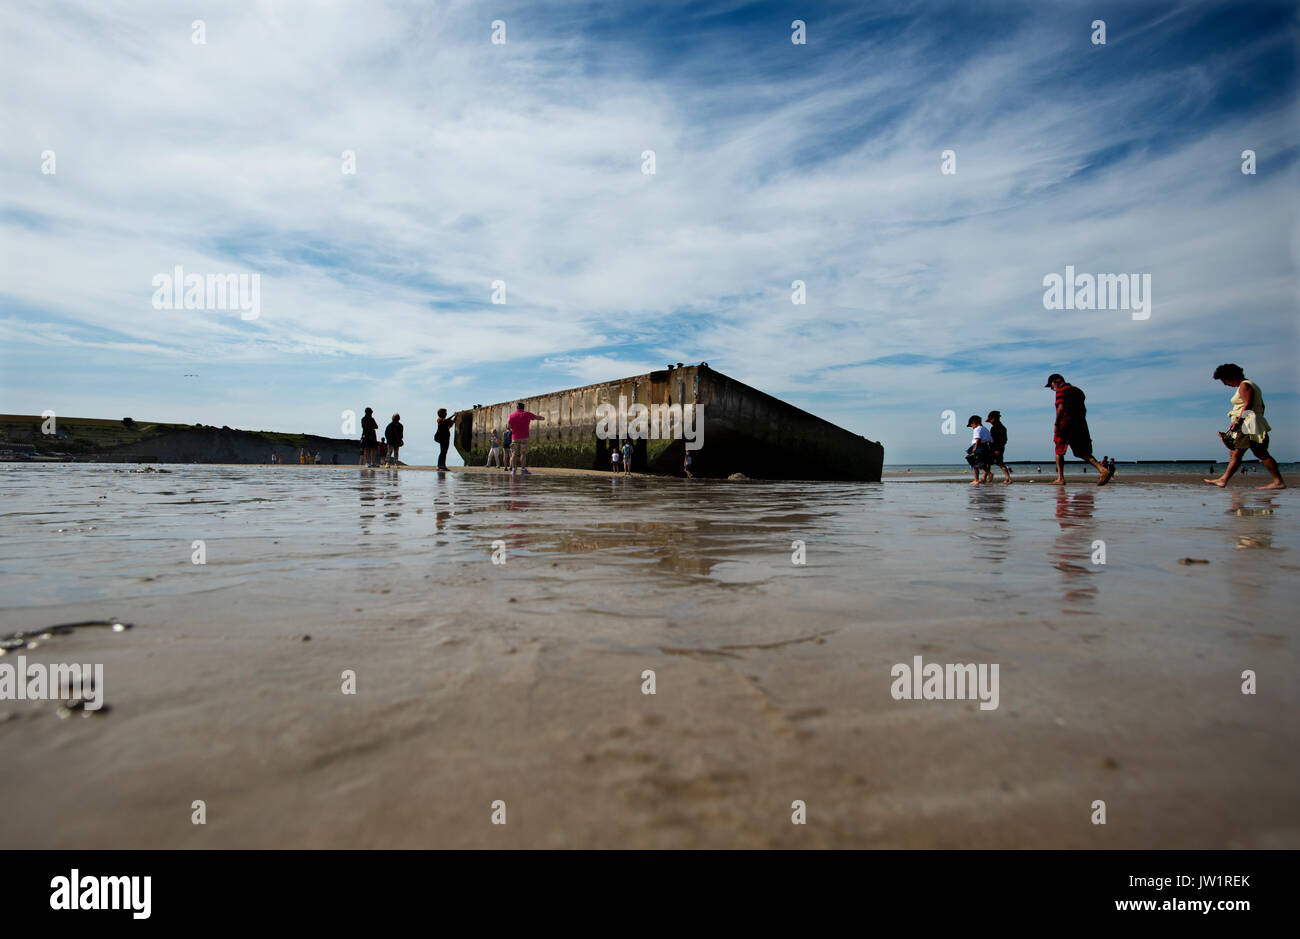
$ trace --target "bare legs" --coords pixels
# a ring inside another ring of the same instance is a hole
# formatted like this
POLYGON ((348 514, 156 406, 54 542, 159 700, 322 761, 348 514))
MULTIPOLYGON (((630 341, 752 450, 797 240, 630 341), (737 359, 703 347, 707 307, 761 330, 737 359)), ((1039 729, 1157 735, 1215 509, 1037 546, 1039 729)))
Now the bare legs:
MULTIPOLYGON (((1225 471, 1220 477, 1203 479, 1206 483, 1223 488, 1238 470, 1244 457, 1245 451, 1240 449, 1233 449, 1225 471)), ((1273 480, 1269 485, 1256 487, 1260 489, 1282 489, 1286 487, 1276 460, 1267 454, 1259 457, 1261 463, 1269 473, 1273 480)))
MULTIPOLYGON (((1090 455, 1085 458, 1087 462, 1097 469, 1099 476, 1096 486, 1103 486, 1107 484, 1115 472, 1104 466, 1094 456, 1090 455)), ((1059 485, 1065 485, 1064 470, 1064 455, 1059 453, 1056 457, 1057 476, 1052 483, 1059 485)))

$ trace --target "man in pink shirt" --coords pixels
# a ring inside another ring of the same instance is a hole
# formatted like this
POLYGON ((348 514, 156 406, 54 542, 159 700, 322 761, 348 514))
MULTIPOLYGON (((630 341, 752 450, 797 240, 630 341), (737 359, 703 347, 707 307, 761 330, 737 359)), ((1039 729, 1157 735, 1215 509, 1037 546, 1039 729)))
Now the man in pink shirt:
POLYGON ((517 405, 517 409, 508 417, 507 422, 511 432, 511 472, 514 476, 516 463, 521 467, 524 474, 529 474, 526 465, 526 458, 529 442, 529 430, 530 422, 534 420, 546 420, 541 416, 525 410, 525 403, 521 401, 517 405))

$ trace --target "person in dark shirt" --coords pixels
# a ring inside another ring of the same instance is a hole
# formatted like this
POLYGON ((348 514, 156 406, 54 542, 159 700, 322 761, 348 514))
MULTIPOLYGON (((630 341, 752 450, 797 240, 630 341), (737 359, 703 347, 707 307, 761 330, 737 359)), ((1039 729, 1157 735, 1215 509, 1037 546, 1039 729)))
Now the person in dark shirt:
MULTIPOLYGON (((992 464, 1001 468, 1005 475, 1005 484, 1012 484, 1011 471, 1004 461, 1004 457, 1008 436, 1007 428, 1000 420, 1000 411, 994 410, 989 412, 986 420, 989 424, 992 441, 992 464)), ((991 466, 986 470, 984 483, 991 482, 992 478, 991 466)))
POLYGON ((400 450, 404 442, 403 435, 405 430, 400 422, 400 414, 395 413, 390 423, 385 429, 384 435, 387 442, 390 465, 397 465, 400 450))
POLYGON ((1053 483, 1064 486, 1064 457, 1067 447, 1079 458, 1096 468, 1099 474, 1097 486, 1104 486, 1110 481, 1113 471, 1102 465, 1093 454, 1093 446, 1086 417, 1085 394, 1081 389, 1071 385, 1057 372, 1049 376, 1045 387, 1055 389, 1056 414, 1054 428, 1054 440, 1057 475, 1053 483))
POLYGON ((458 412, 448 416, 445 408, 440 408, 437 413, 437 429, 434 436, 435 442, 439 444, 439 451, 437 467, 440 470, 447 470, 446 455, 451 437, 451 430, 458 412))
POLYGON ((375 466, 378 447, 377 433, 378 429, 377 421, 373 416, 372 408, 367 406, 361 423, 362 431, 361 447, 362 451, 362 464, 371 467, 375 466))

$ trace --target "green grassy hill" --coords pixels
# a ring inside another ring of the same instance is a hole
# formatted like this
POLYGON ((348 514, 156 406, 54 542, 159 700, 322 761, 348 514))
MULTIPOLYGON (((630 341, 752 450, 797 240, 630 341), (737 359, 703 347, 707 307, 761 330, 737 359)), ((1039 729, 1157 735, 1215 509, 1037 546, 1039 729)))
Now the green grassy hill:
POLYGON ((0 414, 0 449, 70 454, 81 460, 110 459, 196 462, 265 462, 274 451, 289 462, 295 462, 298 448, 320 451, 326 460, 337 453, 340 461, 355 462, 359 447, 358 441, 324 437, 309 434, 268 431, 251 431, 197 424, 190 425, 122 419, 116 420, 73 417, 56 417, 53 435, 42 434, 43 419, 39 416, 0 414))

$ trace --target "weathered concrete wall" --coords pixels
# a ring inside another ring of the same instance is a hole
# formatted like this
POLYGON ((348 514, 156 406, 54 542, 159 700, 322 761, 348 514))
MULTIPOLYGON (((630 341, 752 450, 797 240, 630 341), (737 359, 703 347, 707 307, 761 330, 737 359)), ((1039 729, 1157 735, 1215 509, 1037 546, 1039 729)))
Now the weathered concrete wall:
MULTIPOLYGON (((524 399, 527 409, 546 418, 530 428, 529 462, 533 465, 609 469, 609 452, 619 442, 596 438, 597 406, 605 402, 617 408, 620 394, 631 404, 702 404, 703 448, 693 451, 693 473, 705 476, 724 476, 739 472, 754 478, 880 480, 884 447, 703 366, 686 366, 524 399)), ((481 465, 486 461, 490 430, 503 434, 517 400, 483 407, 462 413, 456 422, 455 446, 468 465, 481 465)), ((634 441, 633 470, 680 475, 685 448, 683 439, 634 441)))

